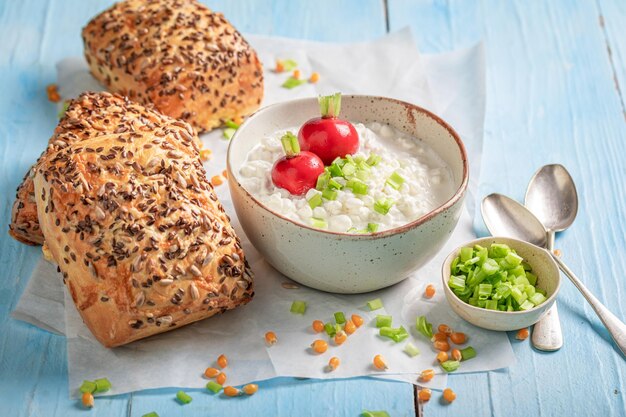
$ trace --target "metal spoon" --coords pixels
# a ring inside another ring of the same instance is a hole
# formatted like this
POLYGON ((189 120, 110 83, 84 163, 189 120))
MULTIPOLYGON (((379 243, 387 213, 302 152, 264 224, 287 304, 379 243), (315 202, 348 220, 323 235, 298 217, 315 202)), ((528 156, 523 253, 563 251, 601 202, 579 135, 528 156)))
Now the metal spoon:
MULTIPOLYGON (((578 209, 578 198, 575 184, 568 171, 561 164, 544 165, 537 171, 531 179, 526 192, 525 205, 541 222, 547 230, 547 250, 552 252, 554 248, 555 234, 568 228, 574 222, 578 209)), ((541 320, 534 325, 532 336, 532 343, 535 348, 545 351, 554 351, 560 349, 563 343, 563 338, 556 301, 553 306, 541 320)))
MULTIPOLYGON (((547 233, 542 223, 525 207, 516 201, 500 194, 492 194, 484 198, 481 207, 482 215, 486 225, 492 234, 512 237, 523 240, 545 249, 547 245, 547 233)), ((626 325, 607 309, 583 284, 569 268, 551 251, 547 251, 559 267, 583 295, 589 303, 607 329, 609 333, 624 356, 626 356, 626 325)))

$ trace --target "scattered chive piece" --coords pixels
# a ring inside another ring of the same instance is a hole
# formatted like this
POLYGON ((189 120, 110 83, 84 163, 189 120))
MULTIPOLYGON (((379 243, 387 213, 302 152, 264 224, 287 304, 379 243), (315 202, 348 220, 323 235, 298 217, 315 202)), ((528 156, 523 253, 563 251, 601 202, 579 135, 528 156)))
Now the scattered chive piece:
POLYGON ((149 413, 145 414, 141 417, 159 417, 159 415, 155 412, 151 412, 149 413))
POLYGON ((412 343, 408 341, 403 350, 406 353, 411 357, 414 357, 420 354, 420 352, 418 348, 412 343))
POLYGON ((305 314, 306 308, 306 302, 297 300, 292 303, 290 310, 291 313, 298 314, 305 314))
POLYGON ((288 89, 292 89, 308 82, 306 79, 297 79, 293 77, 289 77, 282 85, 282 87, 288 89))
POLYGON ((284 151, 287 157, 296 156, 300 151, 300 146, 297 137, 291 132, 286 132, 281 138, 281 143, 284 151))
POLYGON ((179 402, 184 405, 189 403, 192 401, 192 397, 188 395, 188 394, 181 390, 177 392, 176 397, 179 402))
POLYGON ((237 129, 231 128, 227 128, 223 130, 223 137, 228 140, 232 139, 233 136, 236 130, 237 129))
POLYGON ((406 329, 402 326, 401 326, 397 329, 397 331, 392 337, 392 341, 393 339, 395 343, 398 343, 406 339, 409 335, 406 329))
POLYGON ((216 394, 220 392, 221 391, 223 387, 218 383, 214 381, 210 381, 206 384, 206 388, 210 391, 216 394))
POLYGON ((343 324, 347 321, 343 312, 336 312, 335 314, 334 312, 334 317, 337 324, 343 324))
POLYGON ((440 366, 448 373, 456 371, 460 366, 460 361, 449 360, 441 363, 440 366))
POLYGON ((335 327, 332 323, 328 322, 329 323, 325 323, 324 328, 325 331, 329 337, 334 337, 336 333, 335 327))
POLYGON ((287 59, 285 60, 279 60, 282 65, 283 70, 289 72, 297 68, 298 65, 296 61, 292 59, 287 59))
POLYGON ((381 198, 374 203, 374 211, 375 211, 383 215, 386 215, 394 204, 393 200, 389 198, 381 198))
POLYGON ((323 201, 322 200, 322 195, 320 194, 314 194, 308 201, 308 203, 311 209, 313 209, 321 205, 323 201))
POLYGON ((374 311, 379 309, 383 307, 382 299, 378 298, 377 299, 371 300, 367 302, 367 306, 369 307, 370 311, 374 311))
POLYGON ((394 171, 387 180, 386 183, 396 190, 399 190, 404 182, 405 182, 405 180, 401 175, 394 171))
POLYGON ((336 200, 338 195, 338 192, 334 189, 329 188, 325 188, 322 192, 321 197, 328 200, 336 200))
POLYGON ((391 327, 392 321, 392 316, 388 315, 377 315, 376 318, 376 327, 378 328, 387 327, 391 327))
POLYGON ((371 411, 365 410, 361 413, 361 417, 390 417, 390 415, 385 411, 371 411))
POLYGON ((99 393, 106 392, 110 390, 112 385, 111 384, 106 378, 102 378, 100 379, 96 379, 94 382, 96 387, 94 393, 99 393))
POLYGON ((378 231, 379 225, 376 223, 368 223, 367 227, 367 231, 370 233, 375 233, 378 231))
POLYGON ((82 384, 79 389, 81 393, 87 393, 85 392, 91 393, 95 392, 96 388, 96 383, 91 381, 84 380, 82 384))
POLYGON ((416 329, 429 340, 431 339, 433 335, 432 324, 427 321, 425 316, 421 316, 417 318, 416 323, 416 329))
POLYGON ((225 124, 228 128, 237 129, 241 126, 240 125, 236 123, 232 120, 231 121, 230 119, 225 121, 225 124))
POLYGON ((460 350, 462 357, 462 361, 470 360, 471 359, 475 357, 476 357, 476 352, 474 348, 470 346, 460 350))
POLYGON ((313 227, 319 228, 321 229, 325 229, 327 228, 327 224, 326 220, 318 218, 312 217, 311 219, 313 227))

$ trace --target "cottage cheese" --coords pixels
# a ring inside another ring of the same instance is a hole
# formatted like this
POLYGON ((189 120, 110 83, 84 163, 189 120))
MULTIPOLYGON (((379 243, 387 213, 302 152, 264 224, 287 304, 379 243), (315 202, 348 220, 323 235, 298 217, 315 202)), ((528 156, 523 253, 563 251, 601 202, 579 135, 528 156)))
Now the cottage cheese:
POLYGON ((249 153, 245 162, 240 169, 242 186, 270 209, 296 222, 315 227, 313 218, 325 220, 326 225, 322 228, 335 232, 354 232, 366 230, 368 223, 377 223, 379 232, 407 224, 421 217, 447 201, 454 193, 450 170, 439 156, 425 144, 387 125, 374 122, 366 124, 354 123, 359 136, 360 149, 355 156, 360 155, 367 159, 372 153, 381 157, 380 163, 372 167, 370 178, 364 181, 368 186, 368 195, 357 195, 345 188, 339 191, 336 200, 324 200, 320 206, 311 209, 307 201, 319 191, 312 189, 304 196, 295 196, 283 189, 276 187, 271 180, 271 172, 274 162, 284 155, 280 141, 281 136, 288 131, 297 132, 298 128, 283 130, 262 139, 249 153), (386 215, 374 211, 374 203, 381 198, 391 198, 395 203, 386 215), (385 183, 394 170, 406 180, 398 190, 385 183))

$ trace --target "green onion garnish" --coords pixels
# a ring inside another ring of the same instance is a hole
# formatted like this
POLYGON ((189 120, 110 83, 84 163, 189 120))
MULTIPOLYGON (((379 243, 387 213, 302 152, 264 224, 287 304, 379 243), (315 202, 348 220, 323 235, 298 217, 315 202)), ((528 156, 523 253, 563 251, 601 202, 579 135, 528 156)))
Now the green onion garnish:
POLYGON ((308 203, 311 209, 313 209, 319 206, 323 203, 321 194, 314 194, 308 201, 308 203))
POLYGON ((368 223, 367 228, 367 232, 371 233, 375 233, 378 231, 379 225, 376 223, 368 223))
POLYGON ((393 200, 389 198, 381 198, 374 203, 374 207, 373 207, 375 211, 383 215, 386 215, 394 204, 393 200))
POLYGON ((369 307, 370 311, 374 311, 379 309, 383 307, 382 299, 378 298, 377 299, 371 300, 367 302, 367 306, 369 307))
POLYGON ((396 190, 399 190, 402 185, 405 181, 405 180, 401 175, 394 171, 387 180, 386 183, 396 190))
POLYGON ((339 190, 343 188, 342 184, 337 181, 333 178, 331 178, 328 182, 329 189, 330 188, 339 190))
POLYGON ((95 392, 96 388, 96 383, 91 381, 84 380, 82 384, 79 389, 81 393, 85 393, 87 392, 91 393, 95 392))
POLYGON ((337 312, 335 313, 334 314, 335 322, 338 324, 343 324, 347 321, 343 312, 337 312))
POLYGON ((318 218, 312 217, 311 220, 313 227, 322 229, 326 229, 327 228, 327 224, 326 220, 318 218))
POLYGON ((189 403, 192 401, 192 397, 188 395, 188 394, 181 390, 177 392, 176 397, 179 402, 184 405, 189 403))
POLYGON ((371 154, 367 160, 366 163, 370 166, 375 166, 379 164, 377 163, 380 163, 382 159, 379 155, 371 154))
POLYGON ((94 391, 95 393, 99 393, 106 392, 110 390, 112 385, 111 384, 108 379, 104 378, 100 378, 102 379, 96 379, 94 382, 96 386, 95 390, 94 391))
POLYGON ((145 414, 141 417, 159 417, 159 415, 155 412, 151 412, 149 413, 145 414))
POLYGON ((292 59, 285 59, 287 60, 282 60, 280 61, 283 67, 283 71, 289 72, 297 68, 298 65, 296 61, 292 59))
POLYGON ((340 112, 341 106, 341 93, 334 93, 336 94, 325 96, 319 96, 318 100, 320 108, 320 112, 323 118, 327 118, 338 117, 340 112))
POLYGON ((440 366, 448 373, 456 371, 460 366, 460 361, 449 360, 441 363, 440 366))
POLYGON ((416 329, 429 340, 433 337, 433 335, 432 324, 428 322, 425 316, 419 316, 416 321, 416 329))
POLYGON ((306 308, 307 306, 305 301, 301 301, 297 300, 293 302, 291 306, 290 311, 290 312, 294 314, 301 314, 301 315, 305 314, 306 308))
POLYGON ((408 355, 411 357, 414 357, 420 354, 420 352, 418 348, 412 343, 411 342, 407 342, 403 350, 408 355))
POLYGON ((377 315, 376 318, 376 327, 379 328, 386 327, 390 327, 392 323, 392 316, 388 315, 377 315))
POLYGON ((232 139, 232 138, 235 133, 236 129, 232 128, 227 128, 223 130, 223 137, 228 140, 232 139))
POLYGON ((291 132, 286 132, 281 138, 281 143, 284 151, 287 157, 296 156, 300 151, 300 146, 297 137, 291 132))
POLYGON ((230 119, 225 121, 225 124, 228 128, 237 129, 241 126, 240 125, 236 123, 232 120, 231 121, 230 119))
POLYGON ((330 178, 331 180, 331 175, 329 171, 327 170, 330 168, 325 168, 324 172, 318 176, 316 187, 317 190, 320 191, 324 190, 329 184, 330 178))
POLYGON ((221 391, 223 387, 218 383, 214 381, 210 381, 206 384, 206 388, 210 391, 216 394, 220 392, 221 391))
POLYGON ((409 335, 406 329, 402 326, 400 326, 397 330, 397 331, 392 337, 393 341, 397 343, 406 339, 409 335))
POLYGON ((365 410, 361 413, 361 417, 390 417, 390 415, 385 411, 371 411, 365 410))
POLYGON ((336 333, 335 327, 333 323, 329 322, 327 323, 325 323, 324 328, 325 331, 329 337, 334 337, 336 333))
POLYGON ((329 200, 336 200, 338 195, 338 194, 337 190, 329 188, 327 188, 323 190, 321 195, 324 199, 329 200))
POLYGON ((306 79, 298 79, 293 77, 289 77, 282 85, 282 87, 288 89, 292 89, 308 82, 306 79))
POLYGON ((347 188, 351 189, 354 194, 359 195, 366 195, 368 191, 368 185, 363 182, 357 179, 350 179, 346 184, 346 188, 347 188))
POLYGON ((460 350, 462 357, 462 361, 470 360, 471 359, 475 357, 476 357, 476 352, 474 348, 470 346, 460 350))

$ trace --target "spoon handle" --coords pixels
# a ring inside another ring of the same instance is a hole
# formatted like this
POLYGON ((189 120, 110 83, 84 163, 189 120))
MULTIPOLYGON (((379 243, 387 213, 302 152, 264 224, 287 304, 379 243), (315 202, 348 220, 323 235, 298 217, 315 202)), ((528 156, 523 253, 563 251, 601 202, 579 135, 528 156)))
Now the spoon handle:
POLYGON ((626 325, 605 307, 584 285, 559 257, 550 252, 551 256, 560 268, 578 289, 583 295, 595 311, 598 316, 609 332, 611 336, 624 356, 626 356, 626 325))

